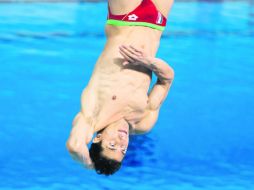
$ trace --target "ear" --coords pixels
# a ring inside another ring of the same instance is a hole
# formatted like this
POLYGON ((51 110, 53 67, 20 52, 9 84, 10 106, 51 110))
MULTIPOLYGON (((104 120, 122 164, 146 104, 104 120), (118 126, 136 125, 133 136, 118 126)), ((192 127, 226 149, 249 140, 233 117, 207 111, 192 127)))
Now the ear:
POLYGON ((102 139, 102 134, 100 133, 99 132, 93 140, 93 143, 99 143, 102 139))

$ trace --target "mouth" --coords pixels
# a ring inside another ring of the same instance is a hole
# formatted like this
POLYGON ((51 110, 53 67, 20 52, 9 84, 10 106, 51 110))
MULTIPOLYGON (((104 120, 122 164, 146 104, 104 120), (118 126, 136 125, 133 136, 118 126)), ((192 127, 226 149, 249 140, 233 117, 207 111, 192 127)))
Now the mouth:
POLYGON ((128 135, 128 132, 125 130, 118 130, 119 133, 126 135, 128 135))

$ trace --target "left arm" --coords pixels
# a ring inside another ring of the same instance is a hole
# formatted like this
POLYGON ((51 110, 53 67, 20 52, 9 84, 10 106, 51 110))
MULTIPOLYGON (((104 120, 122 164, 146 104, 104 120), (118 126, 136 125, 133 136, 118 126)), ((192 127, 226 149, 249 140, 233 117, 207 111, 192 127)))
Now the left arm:
POLYGON ((79 112, 76 116, 73 121, 73 127, 71 131, 70 135, 67 141, 66 146, 71 155, 73 159, 77 161, 84 166, 91 169, 93 168, 93 164, 89 154, 89 152, 87 144, 91 141, 93 133, 92 134, 91 128, 89 124, 86 120, 82 112, 79 112))

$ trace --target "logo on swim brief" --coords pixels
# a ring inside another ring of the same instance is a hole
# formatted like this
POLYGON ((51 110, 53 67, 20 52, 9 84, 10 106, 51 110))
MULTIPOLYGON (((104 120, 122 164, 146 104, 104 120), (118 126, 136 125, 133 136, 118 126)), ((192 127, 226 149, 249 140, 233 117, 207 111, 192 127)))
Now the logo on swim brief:
POLYGON ((128 16, 128 20, 135 21, 138 19, 138 16, 134 14, 132 14, 128 16))
POLYGON ((159 12, 158 11, 157 21, 156 19, 156 24, 162 24, 163 21, 163 17, 161 13, 159 12))

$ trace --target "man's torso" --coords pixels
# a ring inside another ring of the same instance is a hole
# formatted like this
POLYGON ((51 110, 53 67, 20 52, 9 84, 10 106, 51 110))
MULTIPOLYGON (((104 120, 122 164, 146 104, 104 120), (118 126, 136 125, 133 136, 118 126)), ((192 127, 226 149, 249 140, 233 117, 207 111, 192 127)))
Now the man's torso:
POLYGON ((123 66, 124 59, 119 52, 119 45, 132 45, 135 47, 143 49, 149 56, 155 56, 158 48, 161 32, 147 27, 141 27, 137 26, 133 27, 121 27, 106 25, 107 42, 103 51, 97 62, 93 73, 88 85, 82 95, 82 107, 84 108, 84 112, 91 122, 96 132, 97 131, 109 124, 122 118, 126 119, 133 126, 144 116, 147 105, 148 96, 147 95, 151 80, 151 72, 144 67, 136 66, 123 66))

